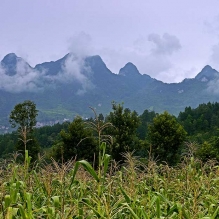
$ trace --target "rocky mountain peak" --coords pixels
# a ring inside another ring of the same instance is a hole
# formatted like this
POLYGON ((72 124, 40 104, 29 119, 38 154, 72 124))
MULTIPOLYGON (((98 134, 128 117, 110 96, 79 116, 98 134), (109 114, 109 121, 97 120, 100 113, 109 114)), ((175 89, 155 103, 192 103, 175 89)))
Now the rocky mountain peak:
POLYGON ((22 58, 17 57, 15 53, 10 53, 6 55, 1 62, 2 67, 4 68, 7 75, 12 76, 16 74, 16 68, 17 62, 22 58))
POLYGON ((195 78, 196 79, 203 82, 207 82, 207 81, 215 79, 215 78, 218 74, 218 72, 210 66, 208 65, 206 65, 202 70, 195 78))
POLYGON ((16 63, 19 58, 20 57, 17 57, 15 53, 10 53, 6 55, 1 62, 2 64, 7 65, 11 65, 16 64, 16 63))
POLYGON ((133 63, 129 62, 124 66, 124 67, 120 69, 119 74, 119 75, 126 76, 130 76, 134 77, 132 76, 137 76, 141 75, 138 70, 137 68, 133 63))

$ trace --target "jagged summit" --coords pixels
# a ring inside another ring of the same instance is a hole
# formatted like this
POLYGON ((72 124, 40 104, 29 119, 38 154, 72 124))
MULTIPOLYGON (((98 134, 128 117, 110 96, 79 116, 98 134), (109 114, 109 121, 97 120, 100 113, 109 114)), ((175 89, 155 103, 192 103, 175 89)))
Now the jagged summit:
POLYGON ((93 55, 95 56, 90 56, 85 59, 85 60, 87 63, 88 64, 92 67, 106 67, 106 65, 103 61, 101 57, 98 55, 93 55))
POLYGON ((65 61, 69 56, 70 55, 69 53, 67 54, 63 57, 62 58, 55 61, 46 62, 40 63, 42 64, 37 64, 35 67, 35 69, 39 71, 43 71, 46 70, 46 74, 49 75, 55 75, 59 73, 60 71, 61 73, 62 67, 65 61))
POLYGON ((14 53, 9 53, 3 58, 1 62, 1 66, 2 66, 4 70, 6 75, 12 76, 16 75, 18 71, 22 71, 23 73, 27 71, 32 68, 25 60, 20 57, 19 57, 14 53))
POLYGON ((206 65, 202 70, 202 71, 206 71, 213 70, 213 69, 210 65, 206 65))
POLYGON ((8 53, 2 60, 2 62, 8 62, 6 61, 12 60, 18 58, 16 54, 14 53, 8 53))
POLYGON ((21 60, 23 59, 19 57, 14 53, 10 53, 8 54, 2 59, 1 64, 5 66, 16 65, 16 63, 20 60, 21 60))
POLYGON ((106 79, 105 77, 107 77, 111 75, 112 73, 107 67, 105 63, 104 63, 102 59, 99 55, 96 55, 92 56, 86 57, 85 62, 85 66, 87 66, 89 70, 90 69, 92 73, 95 78, 99 78, 106 79))
POLYGON ((215 79, 218 75, 218 72, 209 65, 206 65, 202 70, 195 78, 196 79, 203 82, 207 82, 207 81, 215 79))
POLYGON ((18 61, 23 60, 19 57, 17 57, 15 53, 10 53, 6 55, 1 62, 2 67, 4 68, 7 75, 12 76, 16 74, 16 66, 18 61))
MULTIPOLYGON (((62 57, 62 58, 55 61, 46 62, 39 64, 38 64, 34 67, 39 71, 41 71, 46 70, 46 74, 49 75, 55 75, 62 71, 66 61, 69 59, 73 61, 75 60, 76 62, 79 61, 80 63, 80 58, 79 58, 73 54, 69 53, 62 57)), ((101 69, 105 69, 106 67, 105 63, 103 61, 100 56, 96 55, 94 56, 90 56, 85 58, 85 65, 92 69, 96 69, 100 70, 101 69)), ((81 64, 83 64, 82 62, 81 64)))
POLYGON ((124 76, 128 76, 128 77, 130 76, 134 77, 132 76, 137 76, 141 75, 139 72, 137 68, 133 63, 129 62, 124 66, 124 67, 120 69, 119 74, 120 75, 124 76))

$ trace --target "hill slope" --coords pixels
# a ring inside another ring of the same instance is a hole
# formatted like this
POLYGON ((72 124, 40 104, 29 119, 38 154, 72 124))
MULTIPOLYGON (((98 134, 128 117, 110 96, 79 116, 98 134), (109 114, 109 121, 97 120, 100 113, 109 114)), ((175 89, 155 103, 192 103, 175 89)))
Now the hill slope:
POLYGON ((83 58, 76 57, 72 54, 68 54, 62 58, 56 61, 42 63, 32 67, 24 60, 12 53, 5 56, 1 62, 0 69, 1 78, 0 87, 0 113, 1 111, 0 125, 6 125, 10 111, 13 109, 14 105, 27 99, 34 101, 39 109, 39 121, 61 120, 65 118, 71 119, 78 114, 84 117, 92 115, 89 106, 96 107, 98 112, 105 114, 111 110, 111 101, 124 102, 126 107, 141 113, 146 109, 154 110, 160 112, 166 110, 173 114, 177 114, 187 106, 195 107, 199 104, 211 101, 219 101, 218 95, 216 87, 219 73, 209 66, 205 66, 201 72, 194 79, 186 79, 179 83, 173 83, 167 84, 152 78, 147 74, 142 75, 134 64, 128 62, 117 75, 110 71, 102 60, 100 56, 94 56, 83 58))

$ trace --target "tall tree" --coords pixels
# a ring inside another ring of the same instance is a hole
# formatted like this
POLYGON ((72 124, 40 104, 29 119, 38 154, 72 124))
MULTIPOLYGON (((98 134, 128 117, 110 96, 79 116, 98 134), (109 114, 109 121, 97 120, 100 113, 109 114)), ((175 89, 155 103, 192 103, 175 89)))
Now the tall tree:
POLYGON ((17 127, 17 131, 19 135, 19 140, 20 140, 17 145, 17 149, 20 150, 25 151, 23 150, 28 150, 30 155, 34 158, 36 158, 36 156, 40 149, 39 146, 34 138, 32 134, 33 133, 33 129, 36 124, 36 118, 38 114, 38 110, 36 108, 36 104, 29 100, 27 100, 22 103, 17 104, 11 112, 9 121, 11 124, 12 128, 13 128, 17 127))
POLYGON ((165 111, 163 114, 158 115, 153 119, 153 123, 149 126, 149 138, 152 145, 152 152, 156 158, 157 156, 160 162, 165 161, 169 164, 174 164, 178 161, 179 155, 179 150, 186 137, 186 132, 182 126, 177 122, 176 118, 165 111))
POLYGON ((18 127, 18 129, 24 129, 26 126, 26 130, 29 132, 33 132, 33 128, 36 124, 36 118, 38 114, 38 110, 36 108, 36 104, 33 102, 29 100, 27 100, 22 103, 17 104, 11 112, 10 117, 10 121, 12 128, 18 127))
POLYGON ((84 122, 81 117, 76 117, 73 122, 69 124, 67 131, 62 130, 60 133, 61 137, 61 141, 54 145, 54 150, 53 155, 57 160, 61 160, 63 157, 64 161, 66 161, 72 158, 77 157, 77 159, 85 159, 89 161, 93 161, 94 157, 94 155, 97 151, 97 142, 93 136, 93 135, 92 131, 86 128, 84 122))
POLYGON ((111 135, 114 138, 113 143, 111 148, 111 152, 114 159, 119 161, 123 159, 121 153, 129 151, 133 151, 137 146, 138 140, 136 132, 140 122, 138 115, 136 111, 131 112, 131 110, 127 108, 123 109, 123 105, 114 103, 113 101, 112 106, 113 111, 111 112, 107 118, 107 121, 111 123, 113 127, 108 129, 107 134, 111 135))

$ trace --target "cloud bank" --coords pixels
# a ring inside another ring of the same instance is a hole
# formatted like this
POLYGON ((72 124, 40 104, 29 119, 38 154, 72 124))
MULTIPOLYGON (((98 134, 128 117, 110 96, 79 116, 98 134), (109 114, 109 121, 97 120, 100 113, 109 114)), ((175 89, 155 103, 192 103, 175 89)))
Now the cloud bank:
POLYGON ((0 89, 10 92, 16 93, 19 92, 27 91, 34 92, 32 91, 37 92, 43 89, 41 80, 43 77, 45 73, 44 71, 40 72, 33 69, 24 61, 21 59, 19 59, 16 65, 16 74, 12 76, 7 75, 6 73, 6 69, 1 65, 0 66, 0 78, 1 76, 0 85, 0 89))
POLYGON ((215 95, 218 95, 219 93, 219 78, 217 78, 213 80, 209 82, 208 81, 207 87, 207 91, 215 95))
POLYGON ((58 83, 64 83, 62 84, 69 83, 74 82, 74 81, 78 82, 81 86, 81 90, 80 88, 77 92, 78 95, 81 95, 87 92, 87 90, 93 89, 95 87, 94 86, 90 80, 89 78, 92 73, 90 67, 85 65, 85 56, 75 56, 75 55, 71 53, 71 55, 70 53, 62 66, 62 71, 60 72, 56 75, 51 77, 52 79, 58 83))
POLYGON ((85 58, 91 54, 90 44, 91 38, 89 35, 82 32, 72 37, 69 47, 69 54, 61 65, 61 69, 58 73, 50 75, 48 73, 47 75, 48 69, 37 70, 31 67, 21 58, 17 58, 15 69, 16 69, 16 74, 11 76, 7 74, 7 70, 0 64, 0 78, 1 76, 0 84, 0 89, 6 91, 15 93, 24 92, 37 92, 42 91, 46 88, 55 86, 58 84, 65 84, 75 82, 80 83, 81 87, 77 92, 78 95, 81 95, 85 93, 89 90, 95 88, 89 78, 92 73, 91 69, 85 65, 85 58))
POLYGON ((154 47, 151 51, 151 54, 160 55, 172 55, 172 54, 182 48, 181 47, 179 40, 176 36, 166 33, 161 37, 160 35, 156 34, 150 34, 147 39, 155 44, 155 49, 154 47))
POLYGON ((81 87, 76 93, 80 95, 86 93, 87 90, 94 88, 94 86, 89 79, 89 77, 92 73, 91 69, 85 65, 85 60, 70 53, 61 67, 61 71, 54 75, 47 75, 47 68, 40 71, 32 68, 24 61, 22 59, 17 62, 16 67, 16 74, 12 76, 8 75, 6 69, 0 64, 0 89, 6 91, 13 93, 28 92, 38 92, 42 91, 46 88, 51 88, 59 84, 68 84, 74 82, 80 83, 81 87))
POLYGON ((182 47, 179 39, 174 35, 167 33, 160 35, 156 33, 150 33, 147 37, 141 36, 134 41, 132 45, 120 48, 116 50, 109 49, 105 48, 98 52, 109 67, 114 73, 117 73, 119 69, 123 67, 127 62, 131 62, 136 65, 141 73, 150 75, 150 76, 163 81, 173 81, 173 77, 177 81, 183 80, 186 73, 188 73, 183 70, 178 68, 174 65, 174 56, 178 54, 182 47))

